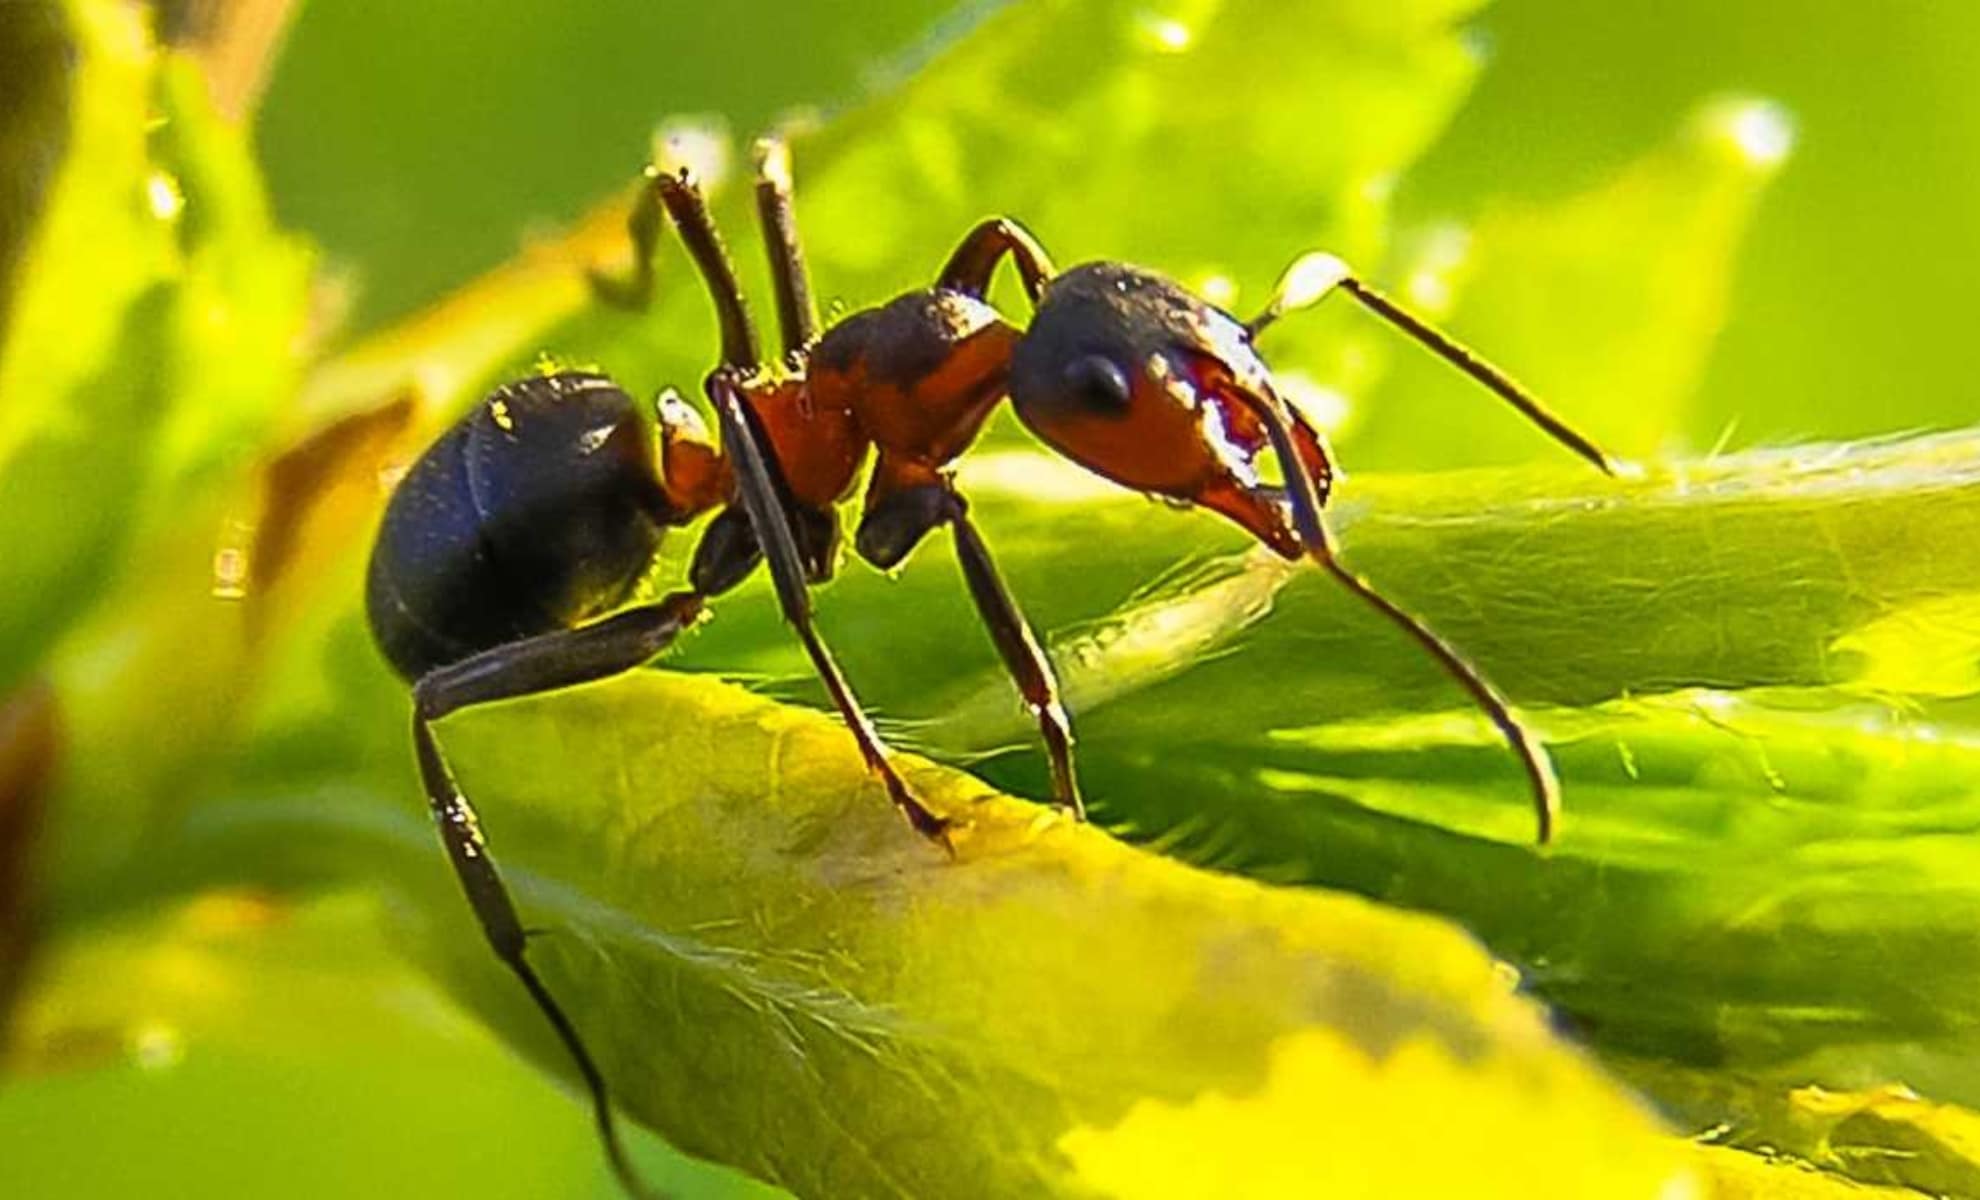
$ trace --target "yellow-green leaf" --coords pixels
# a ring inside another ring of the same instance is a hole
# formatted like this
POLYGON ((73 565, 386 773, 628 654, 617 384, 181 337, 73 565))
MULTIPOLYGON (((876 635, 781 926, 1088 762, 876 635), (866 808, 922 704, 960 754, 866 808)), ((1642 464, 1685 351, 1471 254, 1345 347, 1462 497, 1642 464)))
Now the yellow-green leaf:
MULTIPOLYGON (((912 771, 921 794, 961 822, 953 857, 905 829, 837 723, 704 679, 649 674, 454 718, 442 730, 530 924, 549 930, 531 944, 631 1110, 678 1145, 811 1196, 1199 1195, 1191 1187, 1151 1192, 1152 1145, 1232 1180, 1230 1195, 1265 1195, 1272 1180, 1309 1179, 1337 1196, 1380 1195, 1399 1171, 1471 1181, 1470 1195, 1665 1196, 1686 1168, 1643 1109, 1550 1031, 1510 977, 1455 928, 1343 896, 1277 889, 1168 862, 937 767, 912 771), (1543 1149, 1535 1130, 1565 1131, 1543 1149)), ((569 1065, 473 929, 422 812, 406 797, 410 762, 394 755, 365 788, 328 800, 260 793, 194 813, 184 854, 266 866, 298 855, 374 876, 402 897, 416 944, 470 1002, 555 1070, 569 1065)))

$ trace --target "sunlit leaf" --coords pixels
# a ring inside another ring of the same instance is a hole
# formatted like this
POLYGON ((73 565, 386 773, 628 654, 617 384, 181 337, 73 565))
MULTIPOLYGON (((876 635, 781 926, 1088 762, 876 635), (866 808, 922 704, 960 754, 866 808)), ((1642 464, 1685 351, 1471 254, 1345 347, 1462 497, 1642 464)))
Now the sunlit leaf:
MULTIPOLYGON (((1490 961, 1457 931, 1345 898, 1278 890, 1195 872, 987 792, 968 778, 929 768, 914 774, 923 795, 961 820, 954 859, 905 829, 834 722, 776 707, 715 682, 649 672, 614 684, 450 720, 446 736, 531 921, 556 931, 534 943, 632 1110, 682 1146, 809 1195, 880 1194, 1148 1194, 1108 1166, 1155 1121, 1204 1161, 1264 1179, 1339 1167, 1343 1181, 1376 1179, 1418 1141, 1414 1131, 1386 1123, 1269 1148, 1235 1129, 1213 1094, 1247 1106, 1263 1127, 1308 1120, 1314 1103, 1445 1107, 1444 1136, 1460 1138, 1479 1194, 1556 1187, 1561 1194, 1659 1195, 1678 1168, 1643 1114, 1558 1043, 1490 961), (1550 1126, 1577 1129, 1588 1152, 1535 1154, 1511 1130, 1550 1126)), ((375 879, 406 899, 425 955, 511 1036, 561 1070, 564 1059, 473 930, 423 814, 402 795, 407 764, 400 758, 289 790, 256 784, 193 815, 173 860, 276 875, 330 869, 375 879)))
POLYGON ((171 263, 170 227, 157 207, 169 201, 169 184, 152 169, 143 128, 151 78, 149 47, 136 8, 97 4, 72 15, 78 62, 72 90, 70 152, 49 187, 38 226, 25 255, 0 361, 0 477, 5 479, 10 513, 0 530, 0 692, 9 688, 81 604, 111 575, 141 486, 144 455, 163 403, 156 367, 162 359, 166 299, 160 292, 171 263))
MULTIPOLYGON (((1455 916, 1514 961, 1601 1044, 1699 1061, 1775 1062, 1832 1047, 1831 1078, 1892 1077, 1919 1065, 1892 1048, 1923 1042, 1960 1057, 1971 1051, 1980 958, 1968 951, 1980 904, 1971 857, 1975 758, 1972 722, 1952 701, 1976 654, 1965 612, 1978 565, 1959 556, 1976 516, 1972 434, 1737 456, 1612 485, 1545 471, 1351 483, 1371 500, 1345 528, 1357 560, 1507 686, 1555 748, 1567 794, 1561 843, 1544 857, 1530 848, 1532 820, 1516 769, 1495 733, 1416 650, 1318 577, 1256 556, 1227 558, 1063 641, 1058 652, 1080 727, 1088 787, 1105 816, 1180 853, 1278 880, 1324 883, 1455 916)), ((1021 748, 989 769, 1017 787, 1042 788, 1029 725, 1003 677, 986 663, 917 736, 953 752, 1021 748)), ((1094 518, 1034 503, 999 526, 1019 592, 1047 597, 1043 531, 1094 518)), ((1136 551, 1130 520, 1100 518, 1091 574, 1104 579, 1136 551)), ((926 603, 880 590, 846 608, 926 603)), ((899 668, 868 673, 907 706, 899 668)), ((1947 1099, 1977 1099, 1949 1073, 1947 1099)), ((953 586, 939 568, 923 587, 953 586)), ((963 645, 965 614, 947 635, 963 645)))
MULTIPOLYGON (((1521 979, 1606 1052, 1851 1081, 1917 1079, 1939 1100, 1973 1103, 1970 807, 1975 669, 1972 435, 1671 464, 1618 483, 1563 469, 1344 481, 1336 511, 1354 561, 1473 656, 1554 743, 1569 789, 1565 837, 1544 857, 1505 750, 1416 649, 1309 571, 1260 557, 1213 520, 1162 511, 1008 445, 1004 422, 960 476, 1017 594, 1058 648, 1097 812, 1147 848, 1130 849, 929 767, 918 776, 935 801, 970 816, 953 862, 902 830, 829 720, 660 672, 448 721, 443 733, 532 919, 552 930, 533 947, 604 1057, 630 1112, 672 1140, 804 1194, 1277 1195, 1318 1180, 1337 1193, 1824 1195, 1848 1177, 1959 1189, 1958 1113, 1874 1093, 1785 1146, 1794 1164, 1675 1143, 1507 988, 1521 979), (1515 964, 1516 977, 1445 925, 1325 891, 1202 874, 1155 852, 1454 915, 1515 964), (1911 1175, 1867 1170, 1883 1154, 1915 1159, 1911 1175)), ((390 472, 488 383, 548 353, 609 368, 637 393, 698 378, 714 346, 701 289, 670 244, 653 312, 621 315, 593 306, 580 270, 621 250, 619 203, 427 314, 303 375, 305 251, 273 230, 239 132, 212 120, 190 72, 151 53, 126 8, 83 2, 92 113, 54 194, 0 374, 0 466, 15 513, 0 683, 43 661, 62 703, 63 764, 37 879, 65 951, 130 910, 220 880, 384 894, 415 953, 510 1041, 556 1072, 569 1066, 474 932, 421 811, 405 741, 406 691, 378 662, 357 609, 361 556, 390 472)), ((1297 251, 1324 245, 1363 265, 1417 261, 1386 230, 1389 191, 1452 114, 1477 66, 1457 29, 1470 0, 1175 3, 1053 2, 1001 8, 900 87, 796 138, 800 209, 823 296, 856 307, 922 282, 975 218, 1002 211, 1031 223, 1064 262, 1111 254, 1153 263, 1242 310, 1297 251)), ((1459 328, 1632 453, 1658 448, 1681 421, 1720 320, 1734 251, 1773 160, 1739 141, 1756 108, 1727 108, 1593 192, 1545 208, 1487 214, 1461 278, 1406 271, 1397 285, 1450 284, 1459 328)), ((822 622, 892 730, 1025 794, 1041 791, 1033 737, 937 539, 896 579, 852 568, 821 597, 822 622)), ((1271 352, 1303 395, 1358 394, 1392 361, 1378 423, 1424 364, 1343 309, 1274 330, 1271 352)), ((813 701, 804 663, 759 581, 723 601, 668 665, 743 675, 813 701)), ((1476 398, 1462 416, 1409 430, 1428 463, 1546 447, 1476 398)), ((728 234, 757 278, 743 180, 710 178, 728 234)), ((1630 1075, 1667 1104, 1689 1094, 1653 1072, 1630 1075)))
MULTIPOLYGON (((1656 1091, 1677 1121, 1693 1125, 1716 1145, 1787 1157, 1848 1179, 1900 1189, 1907 1195, 1964 1196, 1980 1194, 1980 1118, 1972 1109, 1928 1101, 1909 1088, 1898 1086, 1835 1090, 1798 1083, 1799 1072, 1786 1070, 1754 1072, 1675 1068, 1646 1060, 1624 1061, 1623 1072, 1656 1091)), ((1719 1162, 1732 1163, 1744 1156, 1721 1153, 1719 1162)))
POLYGON ((0 692, 39 659, 62 630, 87 613, 123 568, 127 545, 139 528, 171 529, 181 521, 188 488, 253 455, 268 421, 293 390, 299 367, 308 254, 272 228, 242 130, 221 123, 191 68, 154 50, 137 6, 103 3, 71 6, 78 55, 72 143, 23 266, 23 279, 0 363, 0 471, 11 512, 0 533, 0 692))
POLYGON ((1858 1184, 1819 1171, 1790 1158, 1773 1158, 1711 1146, 1701 1146, 1696 1149, 1695 1162, 1709 1181, 1709 1194, 1717 1200, 1909 1200, 1918 1193, 1907 1189, 1858 1184))

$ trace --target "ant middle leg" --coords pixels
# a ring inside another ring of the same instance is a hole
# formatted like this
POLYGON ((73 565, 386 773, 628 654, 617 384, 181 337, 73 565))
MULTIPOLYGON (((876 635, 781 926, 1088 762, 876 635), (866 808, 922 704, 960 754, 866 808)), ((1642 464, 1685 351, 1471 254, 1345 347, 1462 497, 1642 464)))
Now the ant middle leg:
POLYGON ((1008 672, 1039 727, 1051 767, 1054 804, 1080 821, 1085 819, 1085 807, 1078 788, 1073 751, 1073 733, 1050 658, 997 571, 986 544, 968 515, 967 501, 945 481, 899 488, 872 504, 859 529, 855 546, 862 557, 883 571, 897 565, 933 527, 947 522, 953 531, 958 559, 968 590, 1008 672))
POLYGON ((883 741, 859 702, 815 625, 804 560, 787 514, 787 499, 756 418, 727 372, 718 370, 708 377, 706 388, 721 425, 723 443, 730 453, 739 498, 768 567, 783 616, 795 630, 843 720, 855 739, 867 766, 880 778, 894 804, 919 833, 946 844, 949 821, 930 810, 913 794, 899 774, 883 741))
POLYGON ((604 1077, 576 1028, 527 959, 527 936, 512 898, 490 854, 477 812, 457 783, 433 733, 432 722, 460 708, 501 699, 533 694, 623 673, 653 658, 699 616, 703 598, 693 593, 677 593, 657 603, 627 610, 588 626, 554 632, 497 647, 427 673, 415 684, 412 732, 422 781, 444 848, 485 937, 499 960, 519 979, 575 1064, 593 1109, 594 1122, 615 1176, 635 1196, 654 1195, 638 1178, 619 1138, 604 1077))

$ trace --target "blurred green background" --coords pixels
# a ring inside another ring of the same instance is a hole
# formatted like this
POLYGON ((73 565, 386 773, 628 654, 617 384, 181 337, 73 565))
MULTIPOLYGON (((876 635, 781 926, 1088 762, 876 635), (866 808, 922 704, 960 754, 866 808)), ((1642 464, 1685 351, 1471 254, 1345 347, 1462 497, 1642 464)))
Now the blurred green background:
MULTIPOLYGON (((1695 450, 1970 424, 1964 327, 1970 268, 1980 257, 1979 7, 1951 0, 1875 6, 1828 0, 1607 6, 1563 0, 1500 0, 1467 25, 1486 70, 1454 122, 1398 185, 1398 264, 1441 223, 1548 205, 1597 186, 1659 144, 1708 96, 1764 95, 1791 114, 1798 142, 1739 249, 1724 328, 1684 418, 1682 448, 1695 450)), ((796 108, 835 109, 904 74, 980 14, 937 3, 675 5, 595 0, 550 6, 336 4, 303 4, 254 126, 279 219, 319 242, 351 292, 344 338, 353 340, 412 312, 622 186, 642 160, 654 124, 675 114, 716 115, 743 135, 796 108)), ((0 1090, 0 1192, 23 1196, 614 1195, 576 1104, 409 977, 402 989, 377 986, 395 959, 361 900, 339 900, 304 910, 276 940, 234 945, 242 914, 198 914, 142 980, 184 1019, 133 1049, 76 1047, 83 1068, 0 1090), (216 997, 179 992, 175 954, 208 964, 201 980, 262 979, 238 993, 229 1037, 206 1041, 216 997), (265 986, 276 950, 311 964, 285 989, 265 986), (358 980, 342 995, 326 962, 358 980), (306 1040, 278 1032, 303 1023, 306 1040)), ((1447 466, 1456 450, 1412 441, 1430 409, 1370 417, 1340 440, 1352 467, 1447 466)), ((685 1163, 640 1134, 642 1159, 687 1196, 770 1194, 726 1172, 685 1163)), ((86 961, 61 964, 78 993, 109 985, 86 961)), ((1223 181, 1175 163, 1176 187, 1214 193, 1223 181)), ((1681 290, 1694 281, 1680 270, 1658 285, 1681 290)))
MULTIPOLYGON (((1501 202, 1549 200, 1597 183, 1659 141, 1703 97, 1738 92, 1777 99, 1797 122, 1799 143, 1739 258, 1731 316, 1705 379, 1690 433, 1701 450, 1737 421, 1731 445, 1962 425, 1976 414, 1961 381, 1971 268, 1980 247, 1980 100, 1970 70, 1980 58, 1980 11, 1953 0, 1875 6, 1823 0, 1793 5, 1678 0, 1654 5, 1592 6, 1561 0, 1500 0, 1469 24, 1487 69, 1453 125, 1400 183, 1402 224, 1473 216, 1501 202)), ((717 114, 742 136, 792 108, 831 109, 911 64, 982 7, 888 0, 855 6, 751 3, 714 7, 586 0, 549 11, 516 5, 490 21, 483 5, 444 0, 415 6, 305 5, 257 123, 278 214, 320 240, 360 281, 353 333, 406 312, 514 252, 526 230, 565 221, 628 178, 656 122, 673 114, 717 114)), ((1376 466, 1409 466, 1407 446, 1391 446, 1376 466)), ((1178 187, 1216 187, 1178 163, 1178 187)))

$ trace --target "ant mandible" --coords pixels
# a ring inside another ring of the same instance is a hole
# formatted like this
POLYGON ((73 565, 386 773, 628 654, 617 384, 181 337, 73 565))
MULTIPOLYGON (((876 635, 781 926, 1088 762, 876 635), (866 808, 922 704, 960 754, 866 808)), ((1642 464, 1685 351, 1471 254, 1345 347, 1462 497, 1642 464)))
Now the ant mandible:
POLYGON ((1310 254, 1293 264, 1262 314, 1245 323, 1145 268, 1100 261, 1057 272, 1036 240, 1011 219, 986 219, 965 237, 932 285, 820 329, 796 230, 785 147, 758 143, 757 209, 772 270, 784 358, 765 365, 731 262, 692 174, 652 168, 627 225, 636 255, 630 278, 592 277, 603 300, 644 304, 664 218, 671 218, 710 292, 719 322, 722 359, 703 385, 721 431, 718 446, 693 409, 668 390, 656 404, 657 431, 627 393, 604 375, 564 370, 503 385, 438 439, 409 469, 389 501, 369 566, 366 608, 383 654, 414 687, 413 741, 424 788, 452 865, 495 955, 518 977, 577 1064, 613 1168, 629 1191, 642 1192, 615 1134, 605 1082, 579 1035, 526 959, 526 933, 480 829, 433 736, 431 723, 465 706, 552 690, 621 673, 654 659, 705 607, 767 562, 777 598, 871 769, 915 830, 946 843, 948 823, 913 796, 814 625, 809 589, 832 575, 838 552, 837 503, 849 496, 870 450, 877 453, 853 546, 879 569, 895 567, 938 525, 950 526, 966 586, 1042 735, 1051 762, 1054 804, 1081 819, 1070 728, 1048 657, 1001 580, 948 470, 1002 398, 1048 446, 1119 485, 1219 512, 1285 558, 1309 557, 1427 650, 1499 728, 1528 775, 1542 843, 1551 838, 1559 791, 1548 757, 1497 691, 1441 638, 1343 564, 1323 513, 1334 470, 1321 436, 1280 393, 1253 342, 1277 318, 1341 290, 1504 399, 1557 440, 1607 472, 1610 460, 1503 373, 1366 284, 1333 256, 1310 254), (657 555, 663 534, 713 509, 682 591, 626 608, 657 555), (1008 256, 1034 309, 1028 329, 1009 323, 985 298, 995 267, 1008 256), (1269 445, 1285 486, 1261 484, 1253 465, 1269 445))

